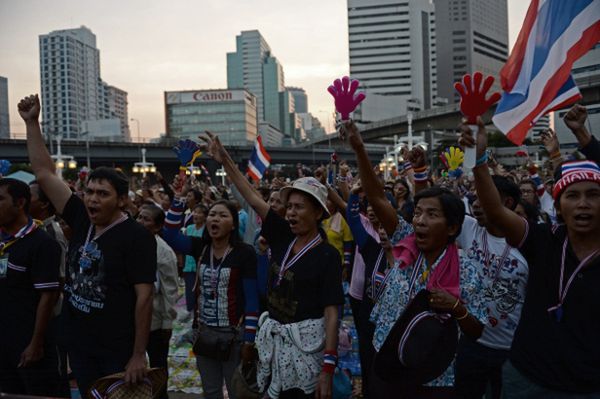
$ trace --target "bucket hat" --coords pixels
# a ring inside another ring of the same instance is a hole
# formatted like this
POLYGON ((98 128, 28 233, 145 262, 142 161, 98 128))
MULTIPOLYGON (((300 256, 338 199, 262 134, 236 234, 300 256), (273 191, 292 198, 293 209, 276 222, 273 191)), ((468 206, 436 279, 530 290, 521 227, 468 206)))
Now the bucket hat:
POLYGON ((149 370, 146 377, 141 383, 135 384, 129 384, 124 381, 125 372, 122 372, 103 377, 93 383, 88 393, 88 398, 97 399, 153 399, 158 397, 163 389, 167 381, 167 374, 165 368, 154 368, 149 370))
POLYGON ((303 192, 316 199, 323 209, 325 218, 330 217, 326 204, 328 193, 327 188, 314 177, 304 177, 295 180, 291 186, 286 186, 280 190, 280 197, 283 203, 287 203, 288 198, 291 192, 295 190, 303 192))
POLYGON ((429 291, 421 290, 413 299, 392 328, 386 340, 374 360, 374 371, 383 381, 404 386, 418 386, 431 381, 443 374, 454 359, 458 344, 458 328, 457 323, 449 314, 437 313, 429 308, 429 291))

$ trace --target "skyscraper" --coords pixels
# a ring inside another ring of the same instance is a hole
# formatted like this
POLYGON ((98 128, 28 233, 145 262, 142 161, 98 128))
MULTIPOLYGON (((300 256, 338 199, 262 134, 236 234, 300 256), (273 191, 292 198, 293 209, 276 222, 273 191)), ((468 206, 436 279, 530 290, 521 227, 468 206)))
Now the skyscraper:
POLYGON ((285 87, 291 93, 294 98, 295 109, 296 113, 303 114, 308 113, 308 101, 306 93, 304 89, 299 87, 285 87))
POLYGON ((227 84, 229 89, 240 89, 244 88, 251 92, 256 97, 257 105, 258 121, 265 121, 263 91, 263 65, 271 50, 269 46, 258 30, 252 30, 250 31, 242 31, 240 35, 236 36, 236 52, 227 53, 227 84))
POLYGON ((508 44, 508 13, 506 0, 435 0, 435 20, 437 61, 437 91, 439 96, 447 99, 451 102, 457 102, 459 98, 453 87, 454 82, 459 81, 464 74, 479 71, 486 75, 491 75, 497 78, 493 90, 500 90, 499 72, 507 60, 509 51, 508 44))
POLYGON ((44 132, 52 134, 60 134, 66 139, 79 139, 84 131, 84 122, 111 118, 107 108, 105 84, 101 79, 100 72, 100 53, 96 46, 96 36, 85 25, 78 28, 53 31, 48 34, 39 36, 41 89, 42 93, 42 115, 44 123, 44 132))
POLYGON ((104 92, 106 107, 106 114, 108 118, 119 118, 121 129, 121 133, 125 141, 130 141, 131 138, 129 126, 127 92, 116 87, 104 83, 104 92))
POLYGON ((257 118, 260 123, 264 122, 278 129, 288 139, 283 142, 298 141, 303 140, 305 136, 300 120, 297 116, 294 106, 294 97, 285 87, 283 67, 271 53, 270 47, 258 30, 242 31, 240 35, 236 36, 236 51, 227 53, 227 80, 229 89, 245 89, 256 96, 257 108, 257 118))
POLYGON ((362 120, 378 120, 404 114, 408 111, 429 108, 436 96, 434 10, 433 3, 429 0, 348 0, 349 59, 351 76, 361 81, 361 88, 368 94, 359 116, 362 120), (369 105, 376 102, 396 103, 395 107, 386 111, 381 107, 369 105))
POLYGON ((9 108, 8 105, 8 83, 7 78, 0 76, 0 138, 10 138, 9 108))

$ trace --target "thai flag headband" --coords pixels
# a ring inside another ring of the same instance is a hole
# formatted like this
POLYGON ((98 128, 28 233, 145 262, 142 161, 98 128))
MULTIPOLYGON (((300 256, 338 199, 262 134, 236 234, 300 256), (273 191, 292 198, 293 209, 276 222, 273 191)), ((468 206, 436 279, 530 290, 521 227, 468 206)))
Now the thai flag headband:
POLYGON ((565 189, 572 184, 585 181, 588 181, 600 183, 600 167, 594 162, 585 160, 587 161, 577 161, 564 163, 561 167, 561 177, 554 186, 553 191, 553 196, 554 200, 557 200, 565 189))

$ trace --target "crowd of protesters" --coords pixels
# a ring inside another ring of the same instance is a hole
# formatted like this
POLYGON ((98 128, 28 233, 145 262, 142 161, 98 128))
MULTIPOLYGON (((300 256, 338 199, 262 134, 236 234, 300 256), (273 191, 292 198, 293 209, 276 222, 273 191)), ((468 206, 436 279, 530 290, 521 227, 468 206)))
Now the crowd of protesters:
MULTIPOLYGON (((247 367, 257 370, 249 384, 261 398, 332 398, 336 376, 340 309, 348 295, 358 335, 363 388, 356 395, 372 398, 482 398, 486 393, 493 398, 600 398, 600 290, 600 143, 586 130, 587 109, 576 104, 559 123, 565 123, 579 142, 577 157, 563 158, 556 135, 550 130, 541 137, 551 166, 537 166, 532 162, 512 170, 498 163, 487 150, 485 123, 479 118, 477 133, 460 124, 460 147, 477 147, 476 167, 449 175, 429 168, 427 154, 420 146, 403 150, 401 162, 387 181, 371 163, 357 126, 351 120, 339 124, 340 135, 356 154, 335 167, 298 168, 298 175, 254 182, 242 173, 217 136, 208 132, 197 141, 181 141, 175 151, 183 172, 167 180, 158 172, 155 179, 132 183, 120 169, 99 166, 70 184, 58 177, 40 131, 38 96, 29 96, 19 102, 19 112, 26 124, 28 154, 36 180, 29 185, 7 177, 0 180, 0 392, 69 398, 70 369, 84 399, 99 378, 122 371, 125 383, 144 384, 148 366, 166 368, 179 286, 187 304, 182 319, 194 333, 194 350, 205 398, 222 398, 224 384, 231 399, 238 394, 232 380, 247 367), (201 150, 225 169, 230 184, 214 186, 209 178, 196 179, 183 173, 201 150)), ((167 398, 165 387, 153 396, 167 398)))

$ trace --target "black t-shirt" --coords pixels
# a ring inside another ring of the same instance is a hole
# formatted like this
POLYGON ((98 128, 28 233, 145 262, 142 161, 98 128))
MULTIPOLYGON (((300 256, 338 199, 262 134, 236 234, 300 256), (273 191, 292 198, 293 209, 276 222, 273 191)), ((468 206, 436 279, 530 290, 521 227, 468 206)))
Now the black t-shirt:
MULTIPOLYGON (((563 245, 566 235, 566 226, 560 226, 554 233, 548 225, 530 224, 528 235, 524 244, 520 249, 529 264, 529 278, 520 321, 515 334, 511 350, 510 359, 518 370, 539 384, 552 389, 579 393, 600 392, 600 256, 583 268, 575 277, 562 306, 563 311, 562 320, 558 322, 554 313, 550 313, 546 310, 558 304, 558 291, 563 245)), ((563 288, 579 263, 569 243, 566 254, 563 288)))
POLYGON ((343 304, 344 300, 341 279, 341 259, 338 251, 332 246, 324 241, 310 250, 286 271, 280 284, 276 285, 281 263, 290 244, 296 236, 291 232, 288 222, 270 210, 263 224, 261 235, 267 239, 271 250, 270 266, 268 273, 268 309, 270 317, 282 323, 288 323, 297 322, 308 319, 317 319, 323 317, 325 306, 343 304))
POLYGON ((236 243, 224 260, 213 257, 213 264, 215 268, 221 261, 217 287, 219 295, 213 293, 214 288, 211 281, 211 272, 209 268, 210 260, 210 247, 204 245, 203 239, 196 237, 190 237, 192 242, 192 255, 196 261, 202 256, 199 273, 200 279, 199 301, 200 321, 207 324, 217 326, 236 326, 244 313, 246 307, 243 283, 243 279, 256 280, 257 259, 253 247, 242 242, 236 243))
POLYGON ((58 243, 39 227, 7 248, 8 258, 8 266, 5 278, 0 278, 0 345, 10 345, 13 350, 22 351, 29 343, 34 331, 37 308, 40 298, 40 291, 49 290, 59 290, 59 269, 61 257, 61 249, 58 243))
MULTIPOLYGON (((63 314, 66 330, 67 344, 79 349, 89 351, 132 351, 135 333, 135 307, 136 301, 135 284, 153 284, 156 276, 156 241, 152 234, 139 224, 130 218, 114 226, 88 245, 87 257, 90 267, 81 271, 80 260, 90 223, 84 202, 74 194, 67 203, 62 216, 71 228, 73 232, 67 255, 65 291, 63 314)), ((93 228, 90 240, 95 234, 93 228)))

